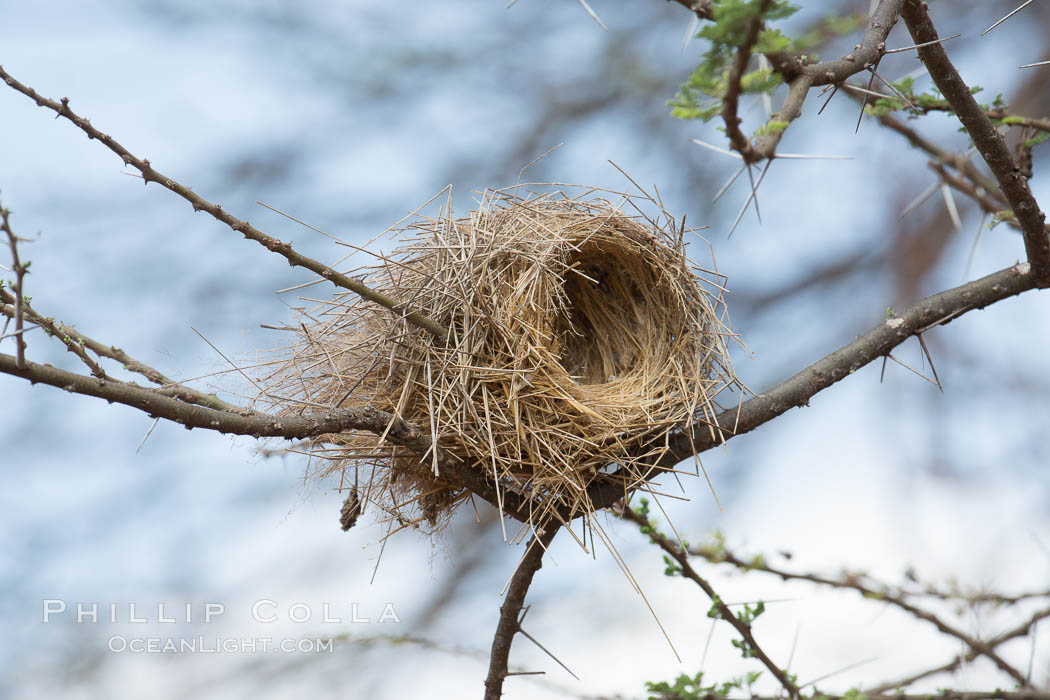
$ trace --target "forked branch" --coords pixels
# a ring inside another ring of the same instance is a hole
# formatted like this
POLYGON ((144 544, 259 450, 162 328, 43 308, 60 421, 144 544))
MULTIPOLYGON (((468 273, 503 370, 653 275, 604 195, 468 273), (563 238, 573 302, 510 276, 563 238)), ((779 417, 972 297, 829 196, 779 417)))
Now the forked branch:
MULTIPOLYGON (((836 579, 812 573, 799 573, 769 564, 763 557, 750 558, 742 557, 720 545, 715 547, 702 546, 691 548, 688 553, 692 556, 699 556, 712 563, 731 565, 745 572, 757 571, 771 574, 785 581, 796 580, 831 588, 856 591, 866 598, 899 608, 916 618, 931 624, 943 635, 957 639, 967 646, 973 657, 985 656, 1022 688, 1030 689, 1031 685, 1026 675, 1004 659, 995 649, 1007 639, 981 640, 948 623, 932 612, 911 602, 905 593, 891 591, 889 586, 872 584, 861 574, 847 573, 836 579)), ((1050 608, 1036 612, 1032 623, 1050 615, 1050 608)))
POLYGON ((934 43, 939 37, 928 13, 926 3, 915 0, 905 0, 901 14, 916 44, 927 44, 918 48, 919 56, 939 90, 952 108, 991 170, 1021 227, 1027 254, 1037 286, 1043 287, 1050 286, 1050 240, 1045 223, 1045 217, 1028 186, 1027 179, 1013 159, 1002 137, 983 108, 976 102, 971 91, 954 66, 940 43, 934 43))

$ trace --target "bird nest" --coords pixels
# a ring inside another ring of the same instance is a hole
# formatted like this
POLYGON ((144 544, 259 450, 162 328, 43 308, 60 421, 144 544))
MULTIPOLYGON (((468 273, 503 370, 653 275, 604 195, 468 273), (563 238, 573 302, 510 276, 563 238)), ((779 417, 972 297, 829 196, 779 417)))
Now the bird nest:
MULTIPOLYGON (((711 420, 719 409, 714 397, 735 382, 727 351, 728 328, 721 275, 695 266, 685 255, 685 228, 664 212, 657 219, 644 216, 635 198, 591 189, 578 198, 560 192, 516 196, 517 188, 484 192, 478 207, 467 218, 452 219, 450 208, 434 218, 421 217, 399 231, 399 248, 356 272, 369 287, 401 302, 400 314, 346 292, 305 313, 298 338, 269 377, 265 394, 282 414, 372 406, 423 428, 434 445, 493 478, 500 492, 515 491, 536 503, 536 518, 556 511, 587 515, 592 509, 586 489, 596 478, 621 482, 626 493, 644 482, 648 466, 665 452, 667 436, 696 420, 711 420), (415 311, 448 331, 445 339, 409 321, 407 314, 415 311)), ((433 448, 424 458, 367 431, 324 436, 309 445, 317 475, 340 475, 340 487, 353 489, 343 516, 353 519, 361 507, 373 502, 402 525, 437 529, 470 493, 442 479, 433 448)))

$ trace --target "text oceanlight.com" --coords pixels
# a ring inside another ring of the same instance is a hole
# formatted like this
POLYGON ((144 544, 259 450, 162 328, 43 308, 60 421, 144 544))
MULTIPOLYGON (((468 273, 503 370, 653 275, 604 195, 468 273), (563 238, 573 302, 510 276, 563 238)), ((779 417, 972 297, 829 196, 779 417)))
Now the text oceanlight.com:
POLYGON ((190 638, 130 637, 115 635, 108 639, 108 650, 117 653, 194 653, 217 654, 296 653, 334 653, 334 639, 318 639, 228 638, 199 636, 190 638))

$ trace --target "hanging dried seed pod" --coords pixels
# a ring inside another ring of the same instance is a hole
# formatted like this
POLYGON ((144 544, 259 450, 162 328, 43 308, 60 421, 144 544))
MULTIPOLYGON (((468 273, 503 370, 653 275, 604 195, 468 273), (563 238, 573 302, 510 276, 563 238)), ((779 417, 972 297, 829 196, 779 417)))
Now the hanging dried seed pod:
POLYGON ((341 527, 343 531, 347 531, 355 525, 362 511, 361 504, 359 499, 357 487, 355 486, 350 489, 341 509, 340 520, 341 527))

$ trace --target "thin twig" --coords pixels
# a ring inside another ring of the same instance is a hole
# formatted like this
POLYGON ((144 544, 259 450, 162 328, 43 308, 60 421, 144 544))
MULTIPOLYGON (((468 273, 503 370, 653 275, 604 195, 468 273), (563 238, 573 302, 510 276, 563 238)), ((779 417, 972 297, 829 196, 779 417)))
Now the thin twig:
POLYGON ((26 348, 24 337, 24 297, 23 284, 27 266, 20 262, 18 251, 18 239, 10 226, 10 211, 0 204, 0 230, 7 235, 12 259, 12 270, 15 274, 15 291, 14 311, 15 329, 14 334, 15 338, 17 362, 17 369, 24 370, 26 366, 25 352, 26 348))
MULTIPOLYGON (((119 348, 107 345, 84 334, 74 328, 41 314, 28 302, 23 301, 23 309, 27 320, 41 327, 55 338, 63 342, 69 350, 75 352, 97 378, 111 378, 83 350, 89 350, 99 357, 111 359, 121 364, 124 369, 141 375, 150 381, 161 386, 160 393, 191 404, 197 404, 218 410, 241 411, 239 407, 221 400, 217 396, 196 390, 170 379, 156 369, 133 358, 119 348)), ((0 313, 14 313, 9 310, 13 302, 13 297, 0 289, 0 313)))
POLYGON ((752 50, 763 27, 762 17, 772 0, 762 0, 749 24, 744 42, 737 50, 727 78, 727 85, 723 101, 721 115, 724 122, 727 136, 734 150, 740 154, 746 163, 752 163, 761 160, 761 156, 754 152, 749 139, 740 130, 741 119, 738 115, 738 104, 742 89, 741 82, 750 59, 752 50))
POLYGON ((620 517, 639 526, 650 539, 678 564, 681 570, 681 575, 697 584, 708 596, 718 610, 720 617, 730 623, 742 637, 748 654, 758 659, 777 680, 788 694, 789 698, 799 698, 800 690, 796 683, 773 661, 759 645, 753 636, 750 625, 735 614, 716 592, 707 580, 699 575, 688 560, 689 552, 678 543, 671 540, 655 529, 648 519, 625 504, 617 510, 620 517))
MULTIPOLYGON (((208 201, 185 186, 152 167, 149 160, 138 158, 109 135, 95 128, 88 119, 78 115, 69 108, 69 98, 55 101, 39 95, 35 90, 16 80, 0 66, 0 76, 8 86, 32 99, 37 105, 49 108, 59 116, 66 118, 83 131, 92 139, 97 139, 122 159, 126 165, 130 165, 139 171, 145 184, 155 182, 178 195, 190 203, 195 211, 205 211, 234 230, 285 258, 292 265, 308 269, 338 286, 349 290, 368 300, 399 314, 406 310, 402 302, 374 290, 360 281, 343 274, 316 260, 303 255, 292 248, 291 244, 270 236, 223 210, 221 206, 208 201)), ((409 323, 426 331, 439 341, 445 342, 448 331, 440 324, 412 310, 404 316, 409 323)))

